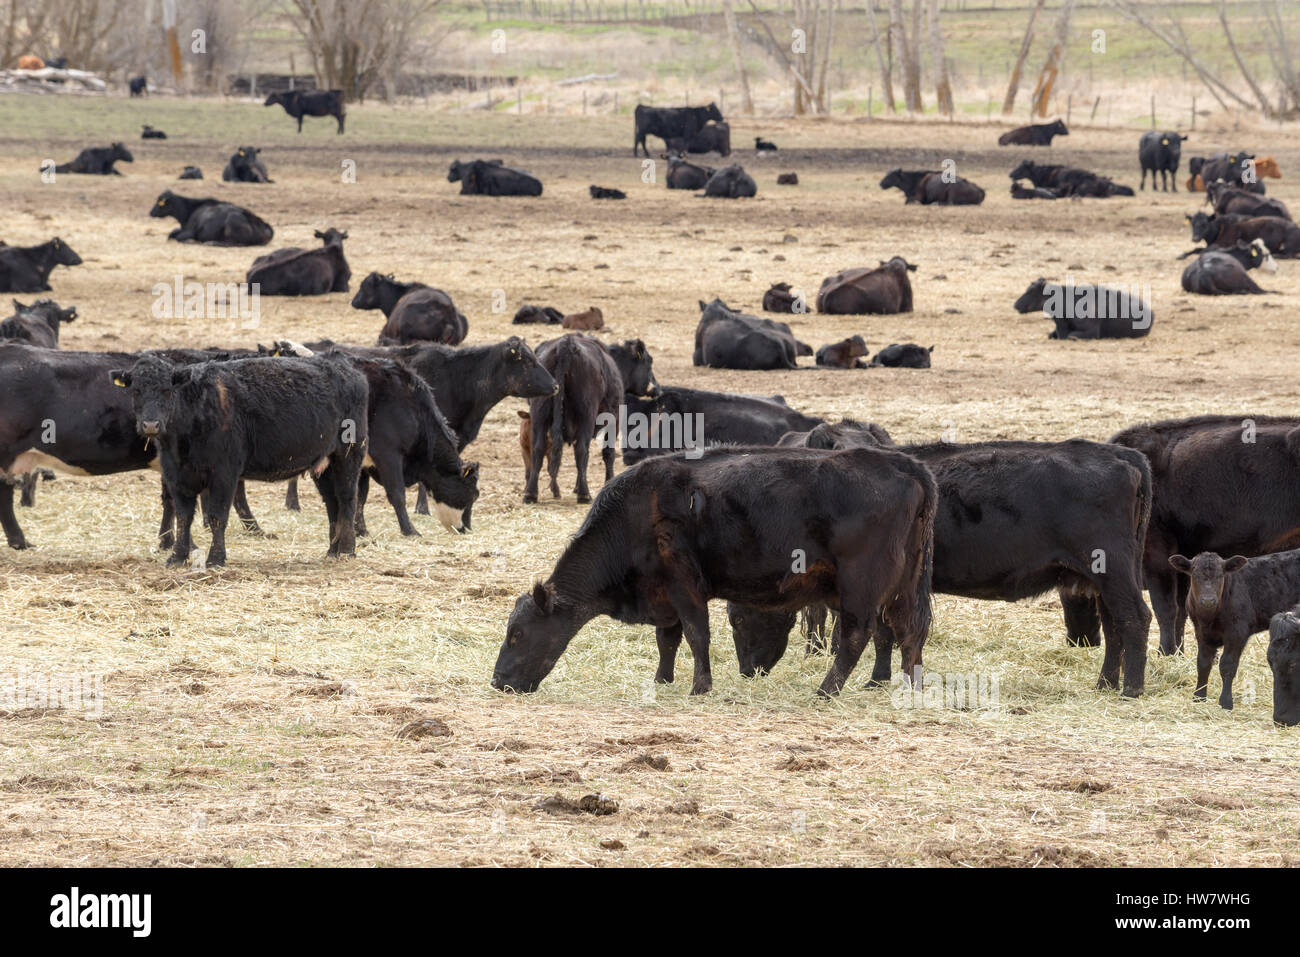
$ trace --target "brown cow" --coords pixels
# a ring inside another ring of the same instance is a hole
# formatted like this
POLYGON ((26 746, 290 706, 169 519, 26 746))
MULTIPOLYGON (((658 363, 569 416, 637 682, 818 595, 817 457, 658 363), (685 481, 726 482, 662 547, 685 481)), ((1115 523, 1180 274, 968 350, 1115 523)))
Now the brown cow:
POLYGON ((597 307, 592 306, 583 312, 566 315, 562 321, 562 327, 571 330, 593 331, 603 329, 604 325, 603 312, 597 307))
POLYGON ((45 67, 45 63, 40 57, 33 55, 24 55, 19 57, 17 65, 17 69, 24 70, 40 70, 45 67))
POLYGON ((861 335, 854 335, 838 343, 825 345, 816 351, 816 365, 844 369, 866 368, 866 363, 861 360, 869 351, 861 335))
POLYGON ((911 286, 907 273, 916 270, 916 266, 908 263, 904 258, 896 256, 874 269, 864 267, 845 270, 824 280, 819 290, 816 303, 818 312, 829 314, 893 314, 913 311, 911 286))

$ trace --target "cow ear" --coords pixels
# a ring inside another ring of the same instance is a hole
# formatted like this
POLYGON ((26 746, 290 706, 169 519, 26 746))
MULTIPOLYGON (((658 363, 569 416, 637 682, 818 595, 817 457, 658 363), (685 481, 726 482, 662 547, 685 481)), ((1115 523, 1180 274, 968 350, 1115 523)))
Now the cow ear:
POLYGON ((192 370, 188 368, 174 369, 171 376, 171 382, 173 386, 182 386, 192 381, 192 370))
POLYGON ((313 234, 315 238, 324 239, 325 235, 322 231, 318 230, 314 230, 313 234))
POLYGON ((541 582, 536 582, 532 592, 532 597, 539 610, 545 615, 550 615, 554 610, 555 598, 553 588, 541 582))
POLYGON ((125 388, 131 386, 131 377, 130 373, 124 370, 111 370, 110 375, 113 384, 118 387, 125 388))
POLYGON ((1191 568, 1191 561, 1181 554, 1174 554, 1168 559, 1170 566, 1176 570, 1185 574, 1190 574, 1191 568))
POLYGON ((1230 573, 1238 571, 1244 567, 1248 561, 1246 557, 1238 555, 1230 558, 1224 562, 1223 569, 1225 573, 1230 573))
POLYGON ((477 462, 472 462, 468 463, 465 463, 462 468, 462 477, 468 479, 472 477, 476 478, 478 473, 479 465, 477 462))
POLYGON ((701 312, 705 311, 707 307, 703 300, 697 300, 698 304, 700 308, 701 312))

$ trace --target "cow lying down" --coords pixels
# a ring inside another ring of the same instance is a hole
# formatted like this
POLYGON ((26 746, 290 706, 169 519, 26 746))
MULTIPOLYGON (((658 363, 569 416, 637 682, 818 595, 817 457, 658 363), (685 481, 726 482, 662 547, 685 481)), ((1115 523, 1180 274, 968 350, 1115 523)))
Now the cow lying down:
POLYGON ((1143 337, 1149 333, 1153 322, 1153 315, 1149 305, 1133 292, 1094 284, 1056 283, 1040 278, 1035 280, 1015 303, 1016 310, 1023 314, 1040 311, 1055 323, 1055 329, 1047 336, 1051 339, 1082 339, 1143 337))
POLYGON ((1182 286, 1185 291, 1206 295, 1247 294, 1262 294, 1266 293, 1248 274, 1249 269, 1260 268, 1268 272, 1276 272, 1278 266, 1261 240, 1257 239, 1250 243, 1239 242, 1231 249, 1206 249, 1186 267, 1182 275, 1182 286))

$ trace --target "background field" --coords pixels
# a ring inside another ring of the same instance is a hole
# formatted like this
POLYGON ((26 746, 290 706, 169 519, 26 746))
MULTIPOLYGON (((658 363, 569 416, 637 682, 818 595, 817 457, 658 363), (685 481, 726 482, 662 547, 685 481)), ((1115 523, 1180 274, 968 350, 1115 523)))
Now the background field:
MULTIPOLYGON (((232 532, 226 571, 170 572, 151 545, 160 507, 153 473, 48 482, 20 517, 35 550, 0 554, 0 671, 100 673, 107 704, 98 721, 41 709, 0 713, 0 864, 131 864, 1276 864, 1300 862, 1296 732, 1274 729, 1264 641, 1253 639, 1240 670, 1236 711, 1192 703, 1193 661, 1152 657, 1142 700, 1094 691, 1101 651, 1066 648, 1055 597, 1009 605, 939 597, 925 662, 931 671, 997 677, 1001 707, 988 711, 898 708, 859 671, 839 701, 813 701, 827 661, 794 647, 768 679, 740 679, 721 605, 715 609, 712 695, 690 699, 686 648, 675 685, 655 688, 652 632, 599 619, 583 630, 535 697, 500 697, 486 686, 513 598, 549 569, 582 518, 566 463, 562 499, 524 507, 515 399, 494 410, 466 457, 483 463, 473 534, 457 537, 416 516, 422 539, 402 540, 389 509, 371 499, 371 537, 349 563, 327 563, 324 509, 309 491, 301 515, 283 511, 281 486, 250 488, 252 506, 274 540, 232 532), (613 815, 567 814, 537 802, 599 793, 619 803, 613 815), (427 717, 451 733, 399 740, 397 731, 427 717)), ((146 216, 164 188, 246 203, 276 227, 275 245, 310 245, 313 228, 346 227, 354 285, 373 268, 444 287, 470 319, 469 343, 500 341, 522 301, 605 310, 608 340, 643 337, 661 383, 780 394, 807 413, 877 420, 899 439, 1102 439, 1134 421, 1205 412, 1295 413, 1300 265, 1258 279, 1277 295, 1214 300, 1181 293, 1176 255, 1191 246, 1182 218, 1199 204, 1183 192, 1104 201, 1012 203, 1005 174, 1025 153, 992 146, 1000 129, 983 124, 732 121, 737 144, 761 132, 782 146, 776 157, 738 156, 760 183, 756 200, 724 204, 642 183, 627 117, 460 115, 372 104, 350 109, 347 136, 316 120, 299 137, 282 112, 239 102, 12 97, 0 99, 0 187, 11 245, 63 236, 86 262, 53 274, 54 298, 79 307, 64 348, 97 350, 318 338, 370 343, 383 317, 347 307, 351 294, 263 303, 260 328, 235 334, 216 323, 151 318, 154 283, 239 280, 257 251, 168 244, 172 223, 146 216), (701 298, 755 310, 768 283, 784 279, 813 293, 824 275, 895 254, 919 264, 910 316, 796 318, 799 336, 818 345, 861 331, 874 351, 894 341, 936 345, 933 370, 733 372, 692 368, 690 342, 701 298), (1156 322, 1151 337, 1133 342, 1049 343, 1044 319, 1016 314, 1010 304, 1034 277, 1149 284, 1156 322), (875 184, 892 166, 935 167, 945 157, 990 193, 982 208, 910 208, 875 184), (450 159, 497 155, 541 175, 547 191, 538 201, 459 197, 444 176, 450 159), (38 177, 39 161, 122 137, 136 153, 123 178, 38 177), (222 185, 220 167, 236 144, 262 145, 275 185, 222 185), (589 182, 628 190, 626 203, 592 203, 589 182), (169 131, 164 144, 133 140, 144 121, 169 131), (204 167, 203 184, 173 180, 187 162, 204 167), (342 160, 356 160, 357 183, 339 183, 342 160), (802 185, 777 189, 776 172, 794 170, 802 185), (506 291, 507 313, 490 311, 496 289, 506 291)), ((1035 159, 1079 163, 1137 186, 1136 130, 1081 128, 1035 159)), ((1275 154, 1288 177, 1268 189, 1299 207, 1300 134, 1268 130, 1201 132, 1185 145, 1185 156, 1244 146, 1275 154)))

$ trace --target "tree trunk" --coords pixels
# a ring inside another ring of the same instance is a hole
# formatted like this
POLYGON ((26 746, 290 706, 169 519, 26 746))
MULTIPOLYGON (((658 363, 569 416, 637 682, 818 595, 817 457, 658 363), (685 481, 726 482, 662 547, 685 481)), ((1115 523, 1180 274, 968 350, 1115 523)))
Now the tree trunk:
POLYGON ((907 38, 907 33, 903 15, 902 0, 890 0, 890 35, 892 47, 898 59, 900 75, 903 82, 903 92, 905 108, 910 113, 918 112, 921 108, 920 92, 915 80, 914 64, 907 38))
POLYGON ((1042 69, 1033 95, 1032 113, 1039 117, 1046 117, 1051 100, 1052 90, 1059 72, 1068 39, 1070 24, 1075 0, 1064 0, 1056 23, 1054 42, 1042 69))
POLYGON ((1011 75, 1002 108, 1002 115, 1012 115, 1024 65, 1031 48, 1036 21, 1044 5, 1045 0, 1036 0, 1036 4, 1031 13, 1024 37, 1011 75))
POLYGON ((879 66, 883 90, 884 100, 891 114, 897 111, 892 86, 892 70, 886 59, 881 43, 881 39, 874 13, 874 0, 867 0, 866 8, 872 33, 872 40, 879 66))
POLYGON ((743 61, 738 28, 731 0, 723 0, 722 4, 726 29, 734 67, 741 86, 742 96, 742 108, 745 115, 752 115, 754 110, 749 81, 743 61))
POLYGON ((931 55, 934 65, 934 80, 939 112, 951 116, 954 111, 954 106, 949 75, 947 67, 940 15, 940 0, 930 0, 929 11, 929 28, 931 55))

